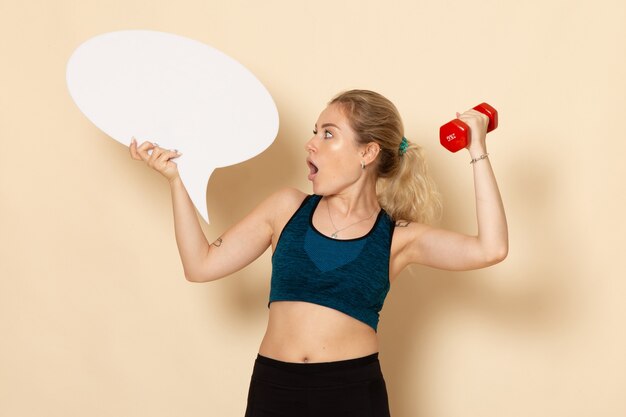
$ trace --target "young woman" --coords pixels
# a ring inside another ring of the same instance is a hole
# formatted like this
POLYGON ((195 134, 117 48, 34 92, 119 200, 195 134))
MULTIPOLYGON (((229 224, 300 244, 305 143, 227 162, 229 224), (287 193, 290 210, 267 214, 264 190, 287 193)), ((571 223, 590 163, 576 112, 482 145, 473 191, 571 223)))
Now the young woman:
POLYGON ((311 139, 304 145, 314 194, 308 195, 296 189, 283 189, 270 196, 248 215, 211 244, 207 241, 198 221, 195 209, 180 179, 174 159, 180 154, 147 141, 138 146, 134 138, 130 146, 131 158, 142 161, 168 178, 172 194, 176 238, 186 278, 194 282, 207 282, 228 276, 256 259, 271 245, 273 252, 268 326, 255 363, 248 398, 246 417, 273 416, 371 416, 376 417, 389 416, 386 388, 378 360, 377 326, 379 314, 391 283, 407 265, 415 263, 448 270, 469 270, 490 266, 505 259, 508 249, 507 225, 501 198, 487 154, 485 139, 488 118, 474 109, 457 116, 471 127, 471 139, 468 147, 474 175, 478 230, 476 237, 430 227, 427 222, 437 215, 440 204, 419 147, 405 139, 401 119, 395 106, 380 94, 364 90, 352 90, 337 95, 321 113, 315 125, 311 139))

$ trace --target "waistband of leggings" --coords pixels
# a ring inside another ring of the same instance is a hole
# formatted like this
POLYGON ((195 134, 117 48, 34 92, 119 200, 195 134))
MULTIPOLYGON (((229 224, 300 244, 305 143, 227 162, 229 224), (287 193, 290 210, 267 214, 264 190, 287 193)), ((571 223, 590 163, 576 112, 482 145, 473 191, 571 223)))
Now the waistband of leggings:
POLYGON ((376 363, 378 362, 378 352, 362 357, 344 360, 328 362, 301 363, 297 362, 286 362, 263 356, 258 354, 255 362, 270 366, 276 369, 279 369, 287 371, 308 372, 318 372, 338 370, 346 370, 359 368, 369 364, 376 363))

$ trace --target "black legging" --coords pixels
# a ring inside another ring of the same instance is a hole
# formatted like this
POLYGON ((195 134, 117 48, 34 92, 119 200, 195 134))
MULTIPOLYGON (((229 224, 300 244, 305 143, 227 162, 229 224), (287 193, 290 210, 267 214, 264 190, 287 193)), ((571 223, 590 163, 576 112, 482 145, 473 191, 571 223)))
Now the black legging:
POLYGON ((245 417, 390 417, 386 387, 378 359, 378 352, 365 357, 334 362, 318 363, 298 363, 284 362, 258 355, 254 365, 249 392, 245 417))

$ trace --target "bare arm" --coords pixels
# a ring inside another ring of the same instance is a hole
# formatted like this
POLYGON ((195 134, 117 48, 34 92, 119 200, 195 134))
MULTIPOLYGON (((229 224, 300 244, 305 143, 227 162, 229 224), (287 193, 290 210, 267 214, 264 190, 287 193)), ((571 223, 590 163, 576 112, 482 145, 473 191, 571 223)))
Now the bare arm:
MULTIPOLYGON (((399 245, 397 261, 399 269, 410 263, 417 263, 447 270, 468 270, 482 268, 502 261, 508 253, 508 230, 504 208, 496 180, 489 158, 485 157, 472 164, 474 180, 478 234, 471 236, 431 227, 421 224, 411 223, 397 229, 396 233, 399 245)), ((471 109, 460 117, 471 126, 471 142, 468 150, 473 160, 487 154, 485 140, 487 120, 485 116, 471 109)))
POLYGON ((187 280, 194 282, 208 282, 227 276, 245 267, 265 252, 270 245, 273 234, 277 200, 275 194, 264 201, 249 214, 229 229, 219 238, 209 245, 203 235, 194 208, 181 183, 172 185, 172 192, 176 233, 176 239, 187 280))
POLYGON ((176 164, 172 161, 178 154, 146 142, 139 146, 133 141, 130 147, 131 156, 135 159, 144 161, 167 178, 170 185, 174 217, 175 235, 185 275, 188 281, 203 282, 215 280, 228 275, 244 267, 257 258, 269 247, 273 235, 275 215, 279 210, 275 207, 281 200, 281 194, 277 193, 266 200, 241 221, 231 228, 214 243, 210 245, 202 230, 193 204, 178 174, 176 164), (147 151, 152 150, 151 156, 147 151))

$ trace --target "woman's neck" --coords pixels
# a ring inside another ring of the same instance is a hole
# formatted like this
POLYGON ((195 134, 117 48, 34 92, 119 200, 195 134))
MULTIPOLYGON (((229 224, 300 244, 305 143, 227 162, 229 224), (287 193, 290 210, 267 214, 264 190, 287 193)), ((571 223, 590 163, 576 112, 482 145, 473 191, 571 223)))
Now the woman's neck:
POLYGON ((324 199, 329 206, 329 209, 339 218, 345 219, 366 217, 372 213, 380 211, 380 206, 378 202, 375 187, 370 187, 360 190, 356 189, 346 190, 336 194, 324 196, 324 199))

